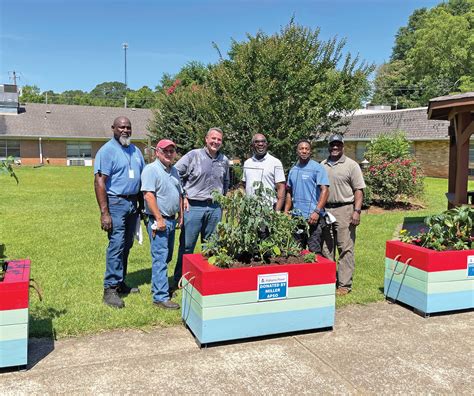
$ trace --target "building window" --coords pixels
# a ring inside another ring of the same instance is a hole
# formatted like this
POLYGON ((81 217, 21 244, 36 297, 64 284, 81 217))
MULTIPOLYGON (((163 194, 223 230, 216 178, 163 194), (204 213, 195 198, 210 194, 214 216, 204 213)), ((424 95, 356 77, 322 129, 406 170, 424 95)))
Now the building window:
POLYGON ((20 141, 18 140, 14 140, 0 139, 0 158, 6 158, 10 156, 17 158, 20 158, 20 141))
POLYGON ((67 158, 90 158, 92 157, 91 152, 92 154, 91 143, 85 142, 84 142, 67 142, 67 158))
POLYGON ((357 142, 356 145, 355 154, 357 163, 358 162, 362 162, 364 159, 365 154, 367 145, 367 142, 357 142))

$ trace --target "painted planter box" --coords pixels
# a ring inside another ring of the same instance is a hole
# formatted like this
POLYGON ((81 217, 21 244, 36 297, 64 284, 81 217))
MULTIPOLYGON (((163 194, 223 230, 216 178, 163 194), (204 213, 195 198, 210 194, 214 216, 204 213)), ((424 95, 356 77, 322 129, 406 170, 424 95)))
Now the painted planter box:
POLYGON ((8 262, 7 270, 4 279, 0 283, 0 367, 22 366, 27 364, 28 330, 29 283, 30 277, 30 260, 17 260, 8 262))
POLYGON ((387 241, 386 248, 384 287, 384 294, 391 299, 402 302, 414 308, 424 314, 474 308, 474 266, 467 263, 474 263, 474 250, 452 251, 440 252, 398 241, 387 241))
POLYGON ((200 254, 184 255, 183 266, 183 280, 182 319, 194 334, 199 345, 222 341, 319 328, 329 328, 334 325, 335 309, 335 295, 336 263, 318 256, 318 263, 308 263, 224 269, 213 266, 200 254))

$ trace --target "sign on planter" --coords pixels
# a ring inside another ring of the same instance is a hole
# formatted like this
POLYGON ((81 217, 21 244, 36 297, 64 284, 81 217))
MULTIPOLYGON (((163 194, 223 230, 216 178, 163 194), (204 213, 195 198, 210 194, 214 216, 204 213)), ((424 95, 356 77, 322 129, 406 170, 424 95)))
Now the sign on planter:
POLYGON ((467 259, 467 277, 470 278, 474 278, 474 256, 468 256, 467 259))
POLYGON ((264 274, 258 275, 258 301, 266 301, 270 300, 283 299, 287 298, 288 282, 288 273, 280 273, 276 274, 264 274))

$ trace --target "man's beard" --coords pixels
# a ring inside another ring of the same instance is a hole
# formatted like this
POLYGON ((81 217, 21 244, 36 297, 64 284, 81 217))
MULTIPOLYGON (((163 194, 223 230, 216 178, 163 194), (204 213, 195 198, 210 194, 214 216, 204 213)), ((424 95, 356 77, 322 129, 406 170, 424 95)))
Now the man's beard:
POLYGON ((120 136, 119 141, 122 146, 127 147, 131 144, 131 139, 130 137, 120 136))

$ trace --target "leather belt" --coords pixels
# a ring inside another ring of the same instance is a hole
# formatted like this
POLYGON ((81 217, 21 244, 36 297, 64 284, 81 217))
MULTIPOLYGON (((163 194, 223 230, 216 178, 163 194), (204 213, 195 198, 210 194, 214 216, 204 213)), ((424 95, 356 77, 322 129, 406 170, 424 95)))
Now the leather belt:
POLYGON ((326 203, 325 208, 336 208, 349 205, 353 205, 355 203, 353 202, 343 202, 339 203, 326 203))
POLYGON ((137 199, 138 198, 138 194, 134 194, 126 195, 119 194, 115 195, 111 195, 109 196, 113 196, 129 200, 137 199))

